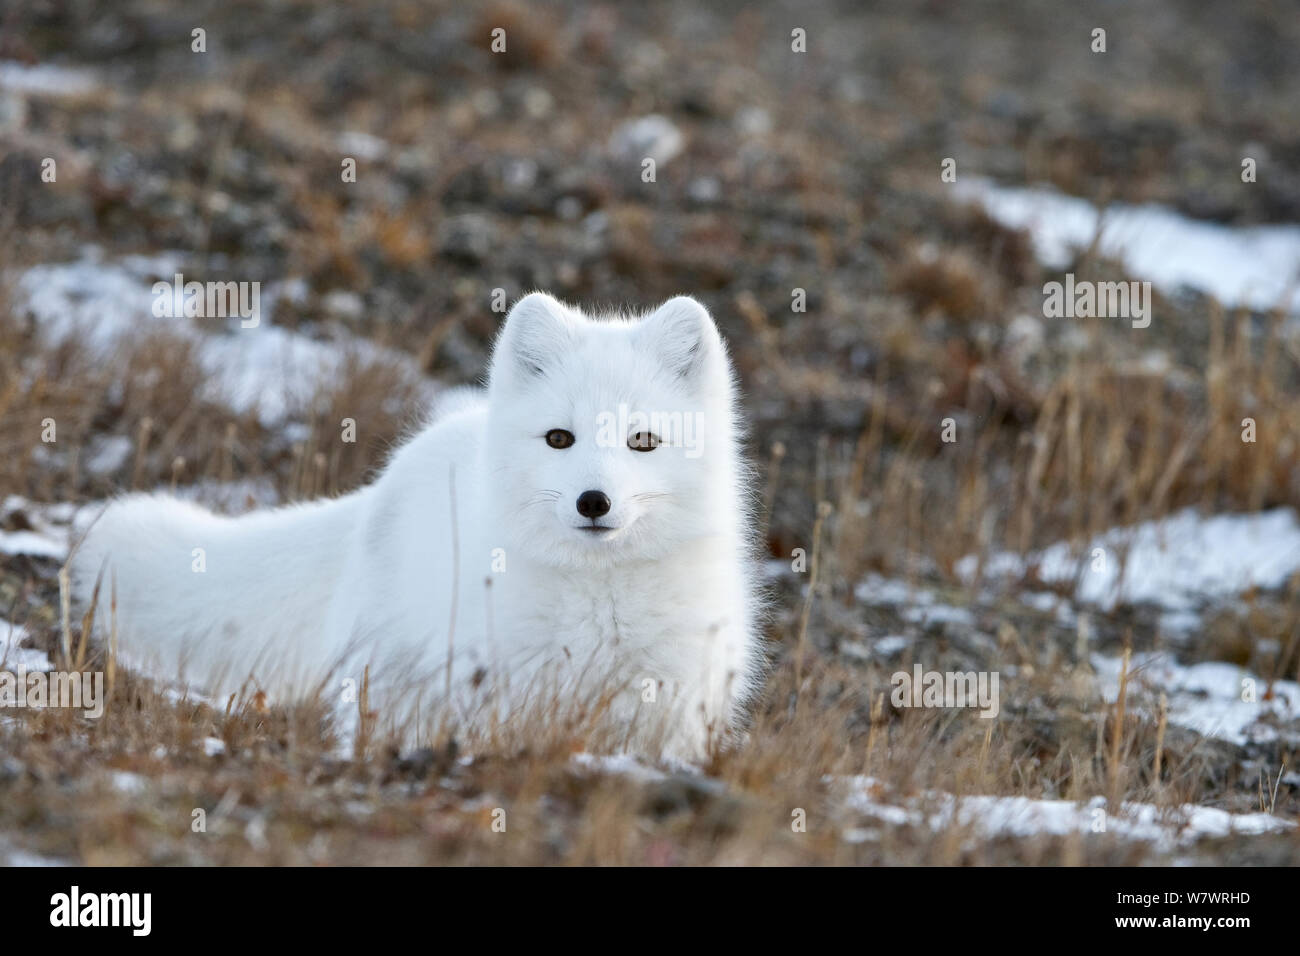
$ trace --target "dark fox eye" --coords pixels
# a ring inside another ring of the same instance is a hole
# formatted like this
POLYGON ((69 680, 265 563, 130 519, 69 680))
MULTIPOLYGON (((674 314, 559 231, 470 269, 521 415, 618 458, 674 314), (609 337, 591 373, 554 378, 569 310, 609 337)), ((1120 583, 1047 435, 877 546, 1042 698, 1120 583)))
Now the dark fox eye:
POLYGON ((647 452, 654 450, 659 445, 660 441, 657 436, 649 432, 636 432, 628 438, 628 447, 634 451, 647 452))
POLYGON ((564 449, 573 445, 575 441, 575 437, 571 432, 561 429, 552 429, 547 432, 545 436, 547 443, 551 448, 560 449, 564 449))

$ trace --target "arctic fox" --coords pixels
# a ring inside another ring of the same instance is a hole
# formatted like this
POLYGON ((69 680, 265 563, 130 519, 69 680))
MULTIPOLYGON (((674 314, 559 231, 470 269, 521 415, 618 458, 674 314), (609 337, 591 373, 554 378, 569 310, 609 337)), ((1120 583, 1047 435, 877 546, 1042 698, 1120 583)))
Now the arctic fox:
POLYGON ((281 700, 358 684, 366 672, 375 708, 437 705, 471 729, 491 721, 519 721, 544 696, 600 712, 617 747, 696 760, 732 732, 756 683, 762 658, 747 475, 739 450, 736 389, 726 348, 705 308, 690 297, 676 297, 641 319, 592 319, 547 295, 532 292, 512 307, 494 346, 486 389, 464 389, 436 409, 432 420, 394 453, 376 481, 346 496, 228 518, 164 495, 131 495, 109 504, 70 559, 75 595, 87 604, 102 572, 101 609, 112 586, 121 652, 220 697, 253 686, 281 700))

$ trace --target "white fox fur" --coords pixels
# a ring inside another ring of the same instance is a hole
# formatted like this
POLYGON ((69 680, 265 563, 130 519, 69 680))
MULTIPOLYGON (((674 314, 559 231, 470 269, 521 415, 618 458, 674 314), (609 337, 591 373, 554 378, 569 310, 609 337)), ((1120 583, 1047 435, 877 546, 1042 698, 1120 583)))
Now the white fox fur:
POLYGON ((746 473, 739 456, 735 382, 725 346, 704 307, 686 296, 673 299, 642 319, 593 320, 546 295, 533 292, 513 306, 494 348, 487 389, 462 390, 395 453, 374 482, 343 497, 228 518, 164 495, 133 495, 112 502, 71 557, 74 593, 86 604, 103 568, 100 622, 110 585, 116 590, 119 645, 126 661, 142 661, 218 696, 255 686, 282 700, 356 683, 369 664, 374 707, 398 706, 399 698, 449 706, 459 722, 517 718, 539 694, 592 707, 603 688, 611 689, 605 717, 620 745, 692 759, 703 755, 735 725, 759 674, 761 651, 746 473), (577 499, 587 490, 608 498, 609 512, 596 518, 578 513, 577 499), (670 430, 650 452, 629 448, 628 435, 670 430), (553 429, 572 434, 572 446, 552 447, 553 429))

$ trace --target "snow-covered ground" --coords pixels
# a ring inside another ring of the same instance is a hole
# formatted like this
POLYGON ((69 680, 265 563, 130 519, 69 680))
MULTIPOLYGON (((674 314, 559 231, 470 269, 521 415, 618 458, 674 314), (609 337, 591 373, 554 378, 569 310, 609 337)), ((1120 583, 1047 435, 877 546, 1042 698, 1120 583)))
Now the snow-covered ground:
MULTIPOLYGON (((1076 584, 1075 600, 1109 611, 1121 603, 1153 603, 1171 612, 1190 612, 1204 604, 1228 599, 1251 588, 1279 588, 1300 569, 1300 521, 1292 509, 1280 508, 1256 514, 1201 515, 1189 509, 1152 522, 1109 530, 1080 548, 1062 541, 1030 556, 999 552, 985 561, 985 577, 1022 579, 1032 569, 1043 584, 1076 584)), ((958 561, 955 572, 971 585, 979 562, 972 555, 958 561)))
MULTIPOLYGON (((866 819, 845 827, 843 836, 852 843, 878 837, 864 823, 873 822, 890 826, 920 826, 940 831, 955 827, 969 828, 973 836, 981 838, 1083 835, 1090 836, 1112 835, 1121 839, 1149 842, 1166 852, 1186 847, 1202 839, 1294 831, 1296 824, 1263 812, 1235 814, 1216 808, 1193 805, 1166 807, 1134 802, 1124 803, 1118 813, 1107 813, 1105 797, 1098 796, 1082 803, 1017 796, 974 795, 960 796, 932 789, 916 794, 899 794, 870 776, 826 777, 824 781, 839 806, 866 819)), ((663 772, 628 755, 602 757, 580 752, 572 757, 573 768, 583 773, 622 777, 634 783, 656 782, 667 778, 663 772)))
MULTIPOLYGON (((1062 624, 1074 623, 1089 608, 1105 612, 1129 602, 1160 608, 1162 626, 1188 631, 1200 627, 1208 609, 1235 604, 1250 589, 1281 589, 1300 569, 1300 521, 1292 509, 1277 509, 1257 514, 1200 515, 1188 509, 1158 521, 1109 530, 1081 546, 1061 541, 1033 554, 996 553, 985 560, 980 581, 975 578, 980 562, 973 555, 958 561, 955 571, 986 602, 992 595, 988 584, 1013 584, 1006 593, 1021 604, 1055 615, 1062 624), (1068 594, 1024 589, 1027 577, 1046 585, 1065 586, 1068 594)), ((1162 693, 1166 698, 1168 723, 1205 737, 1240 745, 1269 743, 1287 734, 1289 742, 1300 742, 1300 683, 1268 679, 1222 660, 1181 665, 1170 652, 1138 653, 1129 661, 1128 709, 1154 719, 1162 693)), ((846 804, 885 824, 969 825, 982 836, 1092 833, 1105 802, 1100 796, 1086 803, 981 795, 957 799, 937 791, 901 800, 870 780, 858 779, 846 785, 846 804)), ((1211 807, 1187 806, 1173 812, 1144 804, 1130 804, 1107 823, 1107 832, 1172 848, 1205 837, 1290 830, 1294 825, 1264 813, 1234 815, 1211 807)), ((943 604, 931 589, 871 573, 859 582, 854 593, 862 605, 894 607, 904 619, 922 626, 930 622, 970 621, 970 610, 943 604)), ((1111 704, 1117 697, 1123 661, 1094 652, 1089 659, 1100 698, 1111 704)), ((890 652, 900 651, 913 641, 890 636, 890 652)), ((849 835, 865 838, 865 831, 853 828, 849 835)))
MULTIPOLYGON (((1265 813, 1234 814, 1215 808, 1190 805, 1167 809, 1144 803, 1125 803, 1117 814, 1106 813, 1106 799, 1097 796, 1084 803, 1018 797, 972 795, 959 798, 941 791, 929 791, 912 797, 895 794, 870 777, 851 777, 829 782, 839 790, 846 808, 892 826, 904 825, 927 826, 936 830, 965 826, 983 838, 1112 834, 1127 839, 1148 841, 1167 851, 1207 838, 1291 831, 1296 825, 1265 813)), ((867 832, 856 826, 847 832, 848 839, 867 839, 867 832)))
POLYGON ((1150 282, 1166 294, 1184 286, 1201 290, 1229 306, 1244 305, 1261 311, 1283 306, 1289 311, 1300 312, 1300 225, 1232 227, 1191 219, 1156 204, 1135 206, 1115 204, 1102 211, 1087 200, 1066 195, 1048 187, 1007 187, 982 178, 964 177, 954 186, 957 198, 980 204, 993 218, 1010 227, 1028 229, 1040 261, 1052 268, 1067 268, 1076 250, 1086 248, 1097 238, 1100 253, 1121 261, 1132 276, 1150 282))
MULTIPOLYGON (((1070 591, 1067 599, 1044 593, 1042 610, 1054 608, 1062 618, 1072 618, 1075 604, 1108 612, 1125 603, 1159 607, 1161 630, 1171 637, 1182 636, 1202 626, 1204 610, 1237 601, 1247 590, 1282 588, 1300 569, 1300 520, 1293 509, 1281 508, 1257 514, 1198 515, 1193 509, 1129 528, 1112 529, 1087 542, 1059 542, 1033 554, 998 553, 986 558, 982 568, 974 555, 957 562, 956 573, 973 588, 998 580, 1023 583, 1027 577, 1070 591)), ((1190 286, 1229 306, 1300 311, 1300 225, 1233 227, 1190 219, 1158 205, 1113 205, 1106 209, 1047 187, 1006 187, 985 179, 968 177, 959 182, 955 196, 976 203, 1003 225, 1028 230, 1040 261, 1053 269, 1067 268, 1078 251, 1096 242, 1101 254, 1119 260, 1130 275, 1147 280, 1166 293, 1190 286)), ((1300 714, 1300 686, 1289 681, 1268 682, 1231 664, 1210 661, 1182 667, 1170 654, 1147 654, 1132 659, 1130 687, 1136 707, 1150 706, 1159 693, 1167 694, 1169 722, 1207 736, 1240 744, 1277 739, 1276 723, 1294 721, 1300 714)), ((1122 662, 1095 653, 1091 661, 1104 699, 1115 699, 1122 662)))
MULTIPOLYGON (((1110 611, 1122 604, 1148 604, 1161 609, 1161 629, 1175 638, 1200 627, 1206 610, 1238 601, 1250 589, 1281 589, 1300 569, 1300 522, 1292 509, 1278 509, 1256 514, 1200 515, 1188 509, 1160 520, 1107 531, 1080 548, 1060 541, 1033 555, 998 553, 985 560, 984 580, 1020 581, 1032 571, 1042 583, 1069 586, 1073 599, 1057 609, 1071 615, 1075 604, 1110 611)), ((1263 677, 1227 663, 1209 661, 1183 667, 1169 653, 1137 654, 1130 663, 1130 690, 1136 707, 1150 707, 1162 692, 1168 696, 1168 721, 1206 736, 1239 744, 1275 740, 1278 725, 1300 719, 1300 685, 1283 679, 1269 684, 1263 677)), ((1094 653, 1091 660, 1103 698, 1112 702, 1117 694, 1122 661, 1094 653)), ((977 559, 970 555, 957 563, 955 570, 969 585, 976 586, 977 559)))

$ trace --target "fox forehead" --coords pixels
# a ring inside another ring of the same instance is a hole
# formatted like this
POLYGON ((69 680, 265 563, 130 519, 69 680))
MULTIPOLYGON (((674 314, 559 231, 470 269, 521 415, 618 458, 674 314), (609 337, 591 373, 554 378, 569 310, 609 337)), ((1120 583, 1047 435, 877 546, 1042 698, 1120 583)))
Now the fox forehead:
POLYGON ((593 322, 580 329, 540 374, 526 382, 521 389, 526 403, 549 413, 564 411, 576 417, 594 416, 624 407, 646 412, 657 411, 690 410, 699 404, 671 371, 663 367, 657 356, 636 348, 630 332, 632 325, 622 322, 593 322))
POLYGON ((490 403, 508 432, 520 427, 566 427, 565 421, 578 425, 614 414, 675 414, 709 410, 725 412, 730 401, 731 385, 725 348, 707 311, 697 301, 680 295, 640 318, 591 318, 543 293, 531 293, 514 305, 495 344, 489 379, 490 403))

